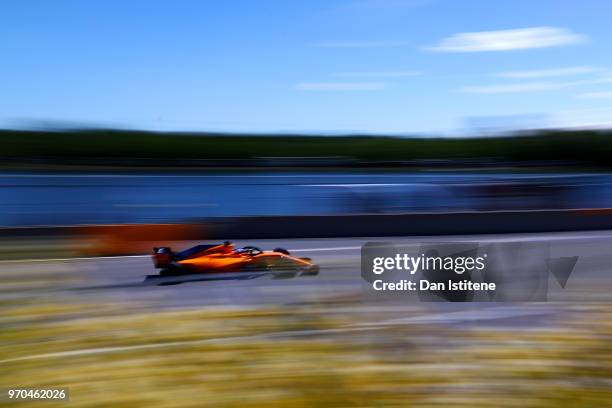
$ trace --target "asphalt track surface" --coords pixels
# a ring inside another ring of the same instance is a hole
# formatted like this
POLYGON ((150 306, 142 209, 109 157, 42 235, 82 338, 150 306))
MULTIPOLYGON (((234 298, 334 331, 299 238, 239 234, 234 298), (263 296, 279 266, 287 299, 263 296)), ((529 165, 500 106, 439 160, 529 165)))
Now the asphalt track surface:
MULTIPOLYGON (((178 285, 160 286, 154 281, 145 281, 145 276, 156 272, 148 255, 117 257, 0 261, 0 273, 16 274, 47 268, 63 269, 79 279, 66 287, 53 289, 67 296, 83 296, 111 301, 137 302, 159 310, 188 307, 238 307, 251 308, 271 306, 320 304, 325 302, 350 301, 355 309, 377 309, 391 311, 377 318, 377 324, 386 321, 401 321, 407 318, 403 311, 416 307, 379 296, 370 296, 360 274, 360 250, 365 242, 371 241, 418 245, 422 242, 476 241, 483 242, 501 242, 512 241, 529 242, 546 241, 551 243, 551 256, 580 256, 572 275, 574 291, 572 299, 579 301, 612 301, 612 275, 609 270, 612 251, 612 231, 545 234, 517 234, 443 237, 314 239, 237 241, 236 246, 254 245, 267 250, 277 247, 285 247, 295 255, 311 257, 321 268, 320 275, 277 280, 270 275, 254 276, 250 279, 201 280, 182 283, 178 285)), ((422 315, 412 316, 405 322, 458 323, 495 325, 498 320, 503 326, 539 324, 538 315, 557 316, 563 311, 555 302, 547 302, 536 306, 521 304, 430 303, 420 306, 422 315)), ((183 249, 197 242, 185 242, 183 249)))

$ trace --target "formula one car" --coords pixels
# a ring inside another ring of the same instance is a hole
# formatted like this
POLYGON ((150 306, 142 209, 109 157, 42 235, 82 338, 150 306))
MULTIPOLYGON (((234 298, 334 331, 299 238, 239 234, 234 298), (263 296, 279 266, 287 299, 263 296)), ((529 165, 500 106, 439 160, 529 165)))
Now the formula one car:
POLYGON ((233 272, 269 272, 283 274, 288 274, 292 276, 317 275, 319 271, 318 265, 314 264, 310 258, 301 258, 293 256, 286 249, 276 248, 271 251, 265 251, 253 246, 248 246, 237 248, 229 242, 216 245, 198 245, 184 251, 176 253, 168 247, 159 247, 153 248, 153 261, 155 268, 160 269, 159 276, 176 276, 194 274, 201 274, 233 272))

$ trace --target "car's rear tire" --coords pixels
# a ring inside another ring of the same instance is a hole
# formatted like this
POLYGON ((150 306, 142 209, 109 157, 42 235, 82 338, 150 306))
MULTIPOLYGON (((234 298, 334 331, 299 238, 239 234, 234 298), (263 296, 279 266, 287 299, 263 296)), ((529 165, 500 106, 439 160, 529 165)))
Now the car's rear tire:
POLYGON ((176 276, 181 275, 181 269, 175 266, 170 266, 160 270, 159 275, 162 276, 176 276))

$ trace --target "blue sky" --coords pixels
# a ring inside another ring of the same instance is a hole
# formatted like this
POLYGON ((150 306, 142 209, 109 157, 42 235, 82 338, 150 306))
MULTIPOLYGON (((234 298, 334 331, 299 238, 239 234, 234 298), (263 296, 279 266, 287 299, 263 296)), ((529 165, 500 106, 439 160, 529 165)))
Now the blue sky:
POLYGON ((0 6, 0 127, 15 127, 35 123, 68 123, 163 130, 182 130, 302 132, 427 133, 461 134, 477 126, 604 126, 612 124, 612 2, 604 0, 435 0, 173 1, 58 1, 4 0, 0 6))

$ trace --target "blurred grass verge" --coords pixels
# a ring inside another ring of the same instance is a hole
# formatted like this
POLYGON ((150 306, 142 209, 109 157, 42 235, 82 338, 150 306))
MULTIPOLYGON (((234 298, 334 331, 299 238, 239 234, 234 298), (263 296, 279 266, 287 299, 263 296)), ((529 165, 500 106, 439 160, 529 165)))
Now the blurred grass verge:
MULTIPOLYGON (((225 406, 310 407, 384 406, 395 407, 418 406, 549 407, 566 406, 579 407, 610 406, 612 399, 612 330, 609 305, 581 305, 574 308, 573 318, 556 328, 521 330, 465 329, 442 326, 412 325, 351 329, 353 323, 364 323, 361 313, 348 313, 351 303, 339 311, 336 304, 251 309, 217 308, 168 310, 152 313, 133 304, 110 304, 92 300, 46 297, 0 303, 0 376, 2 386, 39 387, 69 387, 71 396, 70 407, 116 406, 180 407, 225 406)), ((39 402, 19 402, 16 407, 38 406, 39 402)))

